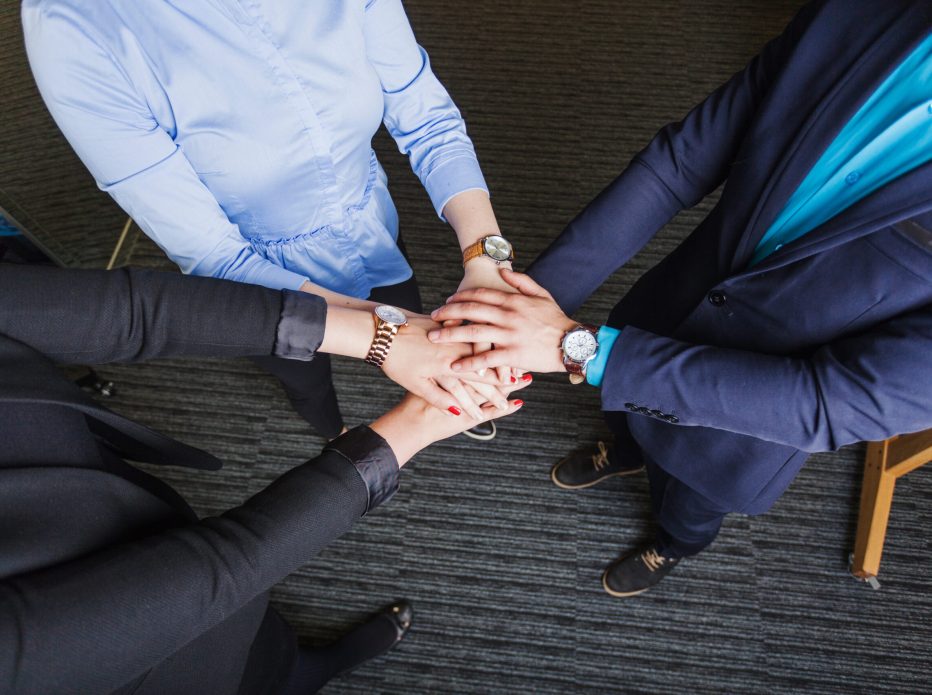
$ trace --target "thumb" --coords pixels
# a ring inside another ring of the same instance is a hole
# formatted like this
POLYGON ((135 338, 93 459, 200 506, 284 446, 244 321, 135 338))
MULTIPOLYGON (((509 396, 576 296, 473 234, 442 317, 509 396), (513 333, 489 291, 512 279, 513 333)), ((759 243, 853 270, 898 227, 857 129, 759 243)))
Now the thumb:
POLYGON ((501 268, 500 272, 502 279, 509 285, 515 288, 522 294, 529 296, 540 297, 552 299, 549 292, 534 281, 530 276, 504 268, 501 268))

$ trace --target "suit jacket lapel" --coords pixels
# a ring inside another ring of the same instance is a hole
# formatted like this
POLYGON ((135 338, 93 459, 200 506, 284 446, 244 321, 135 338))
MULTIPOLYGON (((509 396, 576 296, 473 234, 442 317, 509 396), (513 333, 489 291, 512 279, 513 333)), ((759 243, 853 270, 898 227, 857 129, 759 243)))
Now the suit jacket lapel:
MULTIPOLYGON (((905 11, 891 2, 891 13, 874 23, 876 30, 866 49, 835 82, 825 97, 818 101, 777 164, 773 167, 733 259, 732 268, 737 271, 746 267, 757 244, 783 208, 789 198, 848 121, 891 73, 918 45, 930 32, 929 11, 914 4, 905 11)), ((783 118, 782 109, 772 110, 771 117, 783 118)), ((794 85, 782 85, 788 94, 793 92, 794 85)), ((813 235, 812 231, 803 240, 813 235)))
POLYGON ((900 177, 852 206, 799 239, 787 245, 740 274, 751 275, 780 267, 908 219, 932 211, 932 191, 929 186, 932 179, 932 161, 900 177))
POLYGON ((222 466, 221 462, 209 453, 184 444, 117 414, 96 403, 79 388, 65 379, 52 362, 31 348, 4 335, 0 335, 0 401, 9 402, 52 403, 71 407, 87 415, 90 431, 106 440, 128 458, 138 461, 166 465, 175 465, 215 471, 222 466))

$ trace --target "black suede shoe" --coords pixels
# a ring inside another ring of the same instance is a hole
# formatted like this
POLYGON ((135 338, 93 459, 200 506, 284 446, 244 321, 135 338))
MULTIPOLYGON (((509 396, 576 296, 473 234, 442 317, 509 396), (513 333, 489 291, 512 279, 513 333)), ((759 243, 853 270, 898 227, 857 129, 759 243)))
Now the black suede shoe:
POLYGON ((481 441, 488 441, 494 439, 497 433, 497 429, 493 420, 489 420, 479 424, 472 428, 463 432, 465 436, 481 441))
POLYGON ((680 559, 664 557, 658 553, 653 545, 639 549, 617 560, 606 568, 602 577, 602 585, 606 592, 615 597, 630 597, 644 592, 656 585, 679 563, 680 559))
POLYGON ((631 475, 644 470, 644 466, 640 461, 628 466, 612 462, 608 448, 601 440, 597 444, 597 451, 585 450, 572 453, 554 465, 551 471, 551 478, 556 486, 566 489, 581 489, 595 485, 610 477, 631 475))

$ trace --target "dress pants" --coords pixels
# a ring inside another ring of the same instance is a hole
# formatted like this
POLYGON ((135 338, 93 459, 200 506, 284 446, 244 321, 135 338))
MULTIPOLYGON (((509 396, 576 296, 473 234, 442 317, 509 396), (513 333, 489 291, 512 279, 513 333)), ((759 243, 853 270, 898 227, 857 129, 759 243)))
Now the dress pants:
POLYGON ((637 461, 644 461, 649 482, 652 510, 658 527, 655 542, 656 549, 661 555, 672 558, 681 558, 696 554, 712 543, 717 536, 725 516, 730 510, 702 495, 668 473, 659 465, 645 456, 631 434, 627 424, 628 413, 605 411, 605 418, 615 437, 615 441, 611 451, 612 461, 627 466, 637 461))
MULTIPOLYGON (((292 360, 271 356, 252 357, 252 361, 279 379, 295 411, 305 419, 318 434, 329 439, 337 437, 343 429, 344 425, 332 379, 331 362, 329 356, 319 352, 311 361, 292 360)), ((383 304, 388 304, 418 313, 423 311, 420 294, 416 279, 414 275, 407 280, 398 284, 373 289, 368 299, 383 304)))

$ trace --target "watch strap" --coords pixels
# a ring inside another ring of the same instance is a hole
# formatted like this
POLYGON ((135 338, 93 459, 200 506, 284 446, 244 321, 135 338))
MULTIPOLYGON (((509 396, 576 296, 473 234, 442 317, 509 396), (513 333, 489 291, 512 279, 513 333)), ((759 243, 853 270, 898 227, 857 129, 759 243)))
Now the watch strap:
POLYGON ((368 352, 365 358, 366 362, 377 367, 381 367, 389 352, 393 343, 394 338, 398 331, 399 326, 385 321, 377 316, 374 316, 376 327, 375 336, 368 352))
POLYGON ((463 253, 463 263, 464 267, 467 262, 484 254, 484 237, 476 242, 468 246, 463 253))

